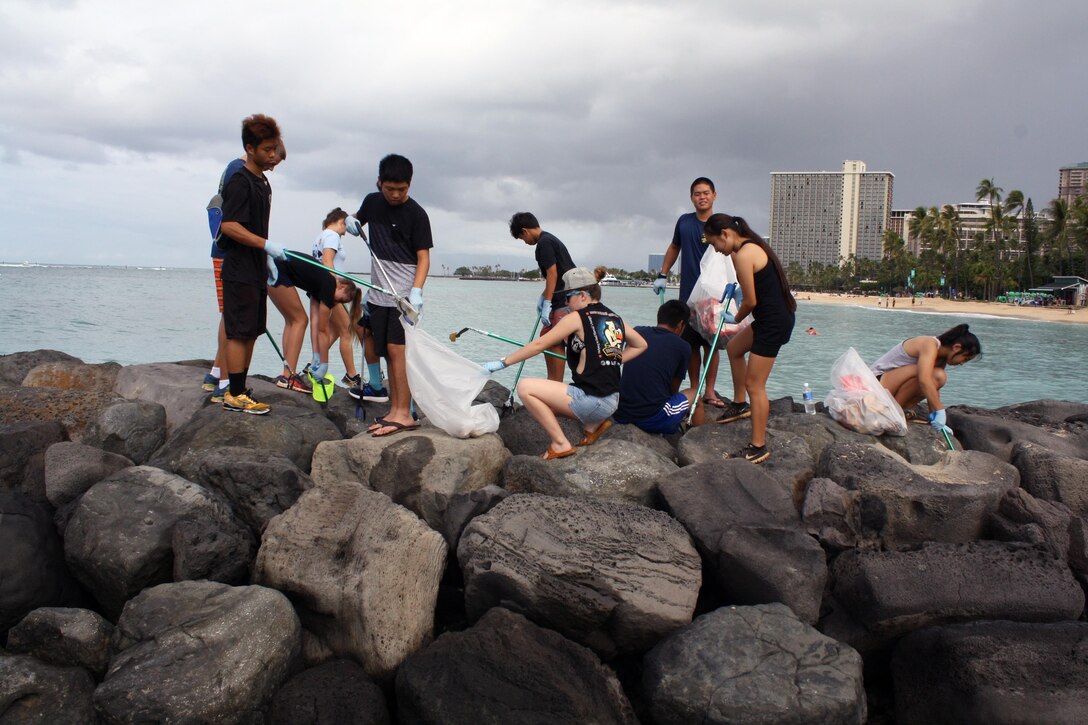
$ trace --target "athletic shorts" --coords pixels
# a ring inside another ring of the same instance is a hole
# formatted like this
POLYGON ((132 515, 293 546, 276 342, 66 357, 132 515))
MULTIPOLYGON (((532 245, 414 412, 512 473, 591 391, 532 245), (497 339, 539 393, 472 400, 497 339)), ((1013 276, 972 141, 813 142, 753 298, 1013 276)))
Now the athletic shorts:
POLYGON ((681 334, 681 338, 688 342, 693 348, 699 347, 709 349, 710 346, 708 341, 706 340, 696 331, 689 325, 686 324, 681 334))
POLYGON ((570 403, 570 409, 577 419, 585 425, 592 425, 602 422, 612 416, 618 407, 619 399, 619 392, 603 397, 593 396, 572 385, 567 385, 567 393, 572 399, 570 403))
POLYGON ((557 323, 571 312, 570 308, 566 306, 555 309, 553 309, 549 317, 548 323, 541 329, 539 336, 542 336, 549 332, 557 323))
POLYGON ((386 307, 368 303, 370 323, 370 328, 373 334, 376 355, 388 357, 388 345, 405 345, 405 335, 401 320, 401 311, 396 307, 386 307))
MULTIPOLYGON (((278 271, 277 280, 271 287, 278 287, 293 288, 296 286, 294 280, 291 275, 291 270, 287 262, 277 261, 276 263, 278 271)), ((305 264, 300 262, 299 264, 305 264)))
POLYGON ((221 272, 223 263, 223 258, 212 258, 216 294, 219 313, 223 314, 223 284, 221 276, 221 272))
POLYGON ((633 424, 646 432, 654 434, 670 434, 678 432, 682 421, 687 417, 690 407, 688 400, 682 393, 676 393, 668 400, 664 404, 660 410, 652 416, 642 421, 638 421, 633 424))
POLYGON ((223 296, 224 300, 223 319, 227 338, 237 340, 253 340, 263 334, 266 328, 267 302, 267 287, 231 281, 223 281, 223 296))
POLYGON ((753 336, 753 341, 750 353, 769 358, 776 358, 781 347, 790 341, 795 319, 792 315, 788 318, 782 319, 774 319, 767 321, 756 320, 752 322, 753 336))

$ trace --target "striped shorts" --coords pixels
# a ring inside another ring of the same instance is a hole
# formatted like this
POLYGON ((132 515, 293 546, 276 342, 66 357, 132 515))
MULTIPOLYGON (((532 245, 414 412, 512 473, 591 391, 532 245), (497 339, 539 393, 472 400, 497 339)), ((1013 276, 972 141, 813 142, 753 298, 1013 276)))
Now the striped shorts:
POLYGON ((218 305, 218 309, 221 315, 223 311, 223 284, 221 276, 221 271, 224 259, 218 258, 213 258, 212 259, 216 293, 218 305))

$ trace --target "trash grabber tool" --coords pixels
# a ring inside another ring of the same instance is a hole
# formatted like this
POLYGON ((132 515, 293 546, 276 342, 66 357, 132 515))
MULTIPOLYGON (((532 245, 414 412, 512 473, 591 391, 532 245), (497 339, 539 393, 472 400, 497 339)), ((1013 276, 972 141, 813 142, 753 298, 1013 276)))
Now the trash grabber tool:
POLYGON ((710 359, 717 350, 717 343, 725 321, 724 317, 728 310, 729 305, 733 300, 736 287, 736 283, 731 282, 726 285, 722 299, 723 305, 717 329, 707 354, 706 359, 702 367, 696 394, 688 414, 686 422, 690 425, 696 406, 701 400, 707 372, 709 367, 710 359))
POLYGON ((391 278, 386 271, 380 258, 376 255, 365 234, 359 234, 371 252, 372 256, 385 280, 385 284, 389 285, 390 290, 378 290, 388 294, 394 298, 396 305, 401 312, 404 319, 414 326, 418 321, 420 312, 396 291, 391 278))
POLYGON ((391 291, 369 282, 327 266, 310 257, 293 252, 289 250, 285 250, 285 254, 289 257, 305 262, 323 269, 335 275, 342 277, 362 286, 371 289, 388 294, 393 295, 391 291))
MULTIPOLYGON (((462 335, 469 331, 475 332, 519 347, 524 346, 526 343, 509 338, 489 332, 472 327, 466 327, 459 331, 450 333, 449 339, 454 342, 462 335)), ((548 355, 561 359, 566 360, 566 356, 545 349, 543 354, 548 355)))
MULTIPOLYGON (((507 400, 504 404, 500 415, 504 415, 508 413, 512 413, 514 409, 514 401, 516 388, 525 365, 525 359, 519 365, 512 385, 510 390, 510 394, 507 400)), ((530 341, 534 338, 541 322, 541 317, 537 316, 535 323, 529 336, 530 341)))

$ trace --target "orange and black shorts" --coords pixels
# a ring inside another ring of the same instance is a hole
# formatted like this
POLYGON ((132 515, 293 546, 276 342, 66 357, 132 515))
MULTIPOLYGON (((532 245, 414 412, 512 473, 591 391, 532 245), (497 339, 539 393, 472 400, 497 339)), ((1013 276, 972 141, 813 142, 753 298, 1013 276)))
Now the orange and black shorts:
POLYGON ((224 260, 221 258, 213 258, 212 259, 217 301, 220 314, 223 312, 223 284, 221 276, 222 265, 224 260))

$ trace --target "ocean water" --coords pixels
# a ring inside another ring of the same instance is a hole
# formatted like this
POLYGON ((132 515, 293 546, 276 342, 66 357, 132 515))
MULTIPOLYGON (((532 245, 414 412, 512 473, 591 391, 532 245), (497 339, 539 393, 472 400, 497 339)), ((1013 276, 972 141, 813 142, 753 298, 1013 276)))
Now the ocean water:
MULTIPOLYGON (((51 266, 40 267, 0 266, 0 354, 43 348, 59 349, 91 363, 114 361, 125 365, 213 357, 218 316, 211 270, 51 266)), ((942 392, 944 403, 996 407, 1035 399, 1057 399, 1088 403, 1088 326, 929 312, 923 308, 884 309, 873 305, 841 306, 801 302, 792 341, 781 351, 768 384, 771 398, 790 395, 799 400, 803 382, 810 382, 818 400, 830 389, 830 369, 835 360, 852 345, 868 363, 908 336, 939 333, 965 321, 981 340, 983 356, 949 371, 949 383, 942 392), (817 337, 803 333, 809 325, 821 332, 817 337)), ((524 341, 533 327, 540 282, 473 281, 434 277, 426 284, 421 328, 465 357, 478 362, 496 359, 515 349, 509 344, 469 331, 452 343, 448 336, 468 326, 524 341)), ((633 325, 653 325, 659 299, 647 288, 605 287, 602 301, 633 325)), ((264 338, 257 342, 251 372, 277 375, 281 365, 273 346, 264 338)), ((278 344, 283 321, 270 304, 268 325, 278 344)), ((544 362, 539 357, 528 362, 523 376, 544 376, 544 362)), ((724 397, 731 394, 727 365, 723 365, 716 388, 724 397)), ((338 380, 345 370, 334 347, 330 369, 338 380)), ((513 368, 496 373, 495 379, 508 386, 514 381, 513 368)), ((310 359, 308 336, 300 359, 310 359)))

